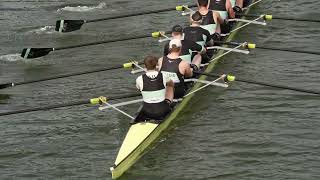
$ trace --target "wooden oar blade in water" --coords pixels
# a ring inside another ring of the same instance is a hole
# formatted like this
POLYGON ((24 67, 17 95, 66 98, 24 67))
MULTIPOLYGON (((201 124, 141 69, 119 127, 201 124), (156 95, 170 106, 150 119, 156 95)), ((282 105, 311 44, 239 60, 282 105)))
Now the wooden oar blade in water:
POLYGON ((82 26, 85 22, 85 20, 60 20, 56 21, 55 31, 62 32, 70 32, 75 31, 81 29, 82 26))
POLYGON ((36 58, 44 56, 48 54, 55 49, 53 48, 26 48, 22 50, 21 57, 22 57, 26 59, 36 58))

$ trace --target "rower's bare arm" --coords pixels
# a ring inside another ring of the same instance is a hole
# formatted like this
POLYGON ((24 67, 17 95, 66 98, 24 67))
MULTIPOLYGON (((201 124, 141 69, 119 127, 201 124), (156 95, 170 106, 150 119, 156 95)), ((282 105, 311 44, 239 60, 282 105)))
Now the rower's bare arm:
POLYGON ((190 64, 189 63, 185 61, 181 61, 180 66, 181 64, 184 73, 182 74, 186 77, 192 77, 192 71, 190 67, 190 64))
POLYGON ((162 57, 158 59, 157 68, 157 69, 159 72, 162 66, 163 57, 162 57))
POLYGON ((234 19, 235 17, 235 12, 234 11, 230 0, 227 0, 226 3, 226 8, 228 12, 231 19, 234 19))
POLYGON ((219 12, 215 11, 213 11, 213 17, 217 25, 218 24, 223 24, 224 23, 224 19, 222 18, 221 17, 219 12))
POLYGON ((171 80, 170 80, 165 84, 170 87, 174 87, 174 82, 171 80))

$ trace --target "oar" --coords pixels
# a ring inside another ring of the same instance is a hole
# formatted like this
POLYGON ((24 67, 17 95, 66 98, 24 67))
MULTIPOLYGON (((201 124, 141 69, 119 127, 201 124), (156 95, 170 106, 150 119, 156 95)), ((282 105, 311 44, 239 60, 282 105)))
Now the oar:
MULTIPOLYGON (((142 12, 132 13, 123 15, 119 15, 110 17, 96 19, 88 20, 60 20, 56 21, 56 25, 55 30, 61 32, 70 32, 75 31, 81 29, 82 25, 86 23, 90 23, 95 22, 110 20, 124 18, 150 14, 164 12, 176 10, 176 8, 174 8, 170 7, 170 8, 161 9, 142 12)), ((198 6, 194 4, 189 6, 190 8, 195 7, 197 7, 198 6)))
MULTIPOLYGON (((1 116, 11 115, 37 111, 42 111, 54 109, 59 108, 74 106, 89 104, 100 104, 103 102, 100 102, 100 98, 92 98, 94 99, 82 100, 67 103, 63 103, 46 106, 40 107, 31 108, 27 109, 17 110, 5 112, 1 112, 0 115, 1 116)), ((112 100, 123 99, 127 98, 136 97, 141 95, 141 93, 131 93, 133 94, 120 95, 107 98, 107 100, 112 100)))
POLYGON ((89 46, 102 44, 116 42, 131 40, 143 38, 150 37, 149 33, 148 35, 146 34, 147 35, 134 36, 136 37, 119 38, 111 40, 100 41, 89 43, 82 44, 57 48, 24 48, 20 56, 26 59, 32 58, 36 58, 44 56, 48 54, 52 51, 62 50, 75 48, 89 46))
MULTIPOLYGON (((301 18, 287 17, 281 17, 270 15, 264 15, 264 19, 267 20, 273 20, 271 19, 275 20, 273 19, 280 20, 286 20, 293 21, 308 22, 320 22, 320 20, 318 19, 305 19, 301 18)), ((262 15, 254 14, 239 14, 239 16, 250 17, 258 17, 262 15)))
MULTIPOLYGON (((320 95, 320 91, 316 91, 303 89, 292 87, 282 85, 278 85, 269 83, 255 81, 251 80, 236 78, 236 77, 231 75, 227 75, 226 78, 227 81, 236 81, 241 82, 258 85, 266 86, 280 89, 289 90, 306 93, 317 95, 320 95)), ((195 72, 195 73, 203 75, 210 77, 221 77, 221 75, 209 74, 210 73, 195 72)))
POLYGON ((88 74, 100 72, 112 70, 123 68, 130 68, 134 67, 134 63, 143 64, 143 62, 130 62, 122 65, 118 65, 113 67, 100 68, 98 69, 85 71, 81 72, 77 72, 66 74, 59 75, 51 77, 35 80, 26 81, 22 82, 18 82, 14 83, 15 82, 0 84, 0 89, 21 85, 28 84, 45 81, 52 80, 69 77, 75 76, 88 74))
MULTIPOLYGON (((286 48, 279 48, 263 46, 259 46, 255 44, 251 43, 248 43, 246 48, 250 49, 254 49, 254 48, 258 49, 271 50, 282 51, 298 53, 309 54, 320 55, 320 52, 315 51, 303 50, 298 50, 286 48)), ((215 41, 215 43, 219 44, 232 45, 236 46, 244 43, 236 42, 227 42, 219 41, 215 41)))
MULTIPOLYGON (((21 57, 22 57, 26 59, 36 58, 44 56, 48 54, 52 51, 62 50, 76 48, 89 46, 103 44, 117 42, 125 41, 130 40, 140 39, 154 36, 154 33, 158 33, 160 32, 155 32, 150 35, 151 34, 140 35, 132 37, 118 38, 110 40, 99 41, 95 42, 88 43, 76 45, 63 47, 53 48, 26 48, 22 50, 21 57)), ((169 30, 168 32, 164 32, 167 33, 171 33, 169 30)))

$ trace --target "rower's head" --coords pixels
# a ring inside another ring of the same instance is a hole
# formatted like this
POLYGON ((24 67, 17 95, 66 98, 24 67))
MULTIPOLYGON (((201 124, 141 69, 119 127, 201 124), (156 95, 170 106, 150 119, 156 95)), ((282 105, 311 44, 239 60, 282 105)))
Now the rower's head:
POLYGON ((147 70, 156 70, 157 62, 158 64, 158 59, 156 57, 152 56, 148 55, 150 56, 146 56, 144 59, 144 63, 147 70))
POLYGON ((202 7, 203 7, 207 8, 208 6, 208 0, 198 0, 197 3, 199 8, 202 7))
POLYGON ((182 45, 181 40, 177 39, 172 39, 169 43, 169 53, 175 53, 180 54, 182 45))
POLYGON ((191 24, 197 25, 195 24, 200 25, 201 24, 203 16, 202 18, 202 16, 199 11, 196 11, 196 12, 192 14, 190 20, 191 20, 191 24))
POLYGON ((183 27, 179 25, 174 25, 176 26, 173 26, 172 30, 172 34, 173 38, 180 38, 178 39, 182 38, 183 31, 183 27))

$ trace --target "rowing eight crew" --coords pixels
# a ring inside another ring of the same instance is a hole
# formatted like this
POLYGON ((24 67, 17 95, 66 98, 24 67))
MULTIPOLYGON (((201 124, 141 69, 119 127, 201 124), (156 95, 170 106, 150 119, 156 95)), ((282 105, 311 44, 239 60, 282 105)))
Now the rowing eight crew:
MULTIPOLYGON (((194 71, 199 71, 201 63, 207 62, 212 57, 213 53, 207 52, 205 46, 212 46, 216 40, 220 40, 220 34, 221 32, 220 25, 225 24, 228 13, 230 18, 234 18, 234 11, 232 8, 230 0, 198 0, 198 10, 190 16, 191 25, 184 29, 179 25, 175 25, 172 29, 172 40, 165 45, 163 57, 159 59, 153 56, 148 56, 143 60, 146 68, 146 73, 140 76, 136 80, 136 86, 141 92, 144 101, 135 120, 130 123, 136 123, 142 121, 152 120, 159 123, 171 112, 173 99, 183 98, 186 92, 186 86, 184 79, 194 77, 194 71), (212 9, 217 10, 217 11, 210 10, 212 9)), ((237 8, 242 9, 243 0, 236 0, 237 8)))

